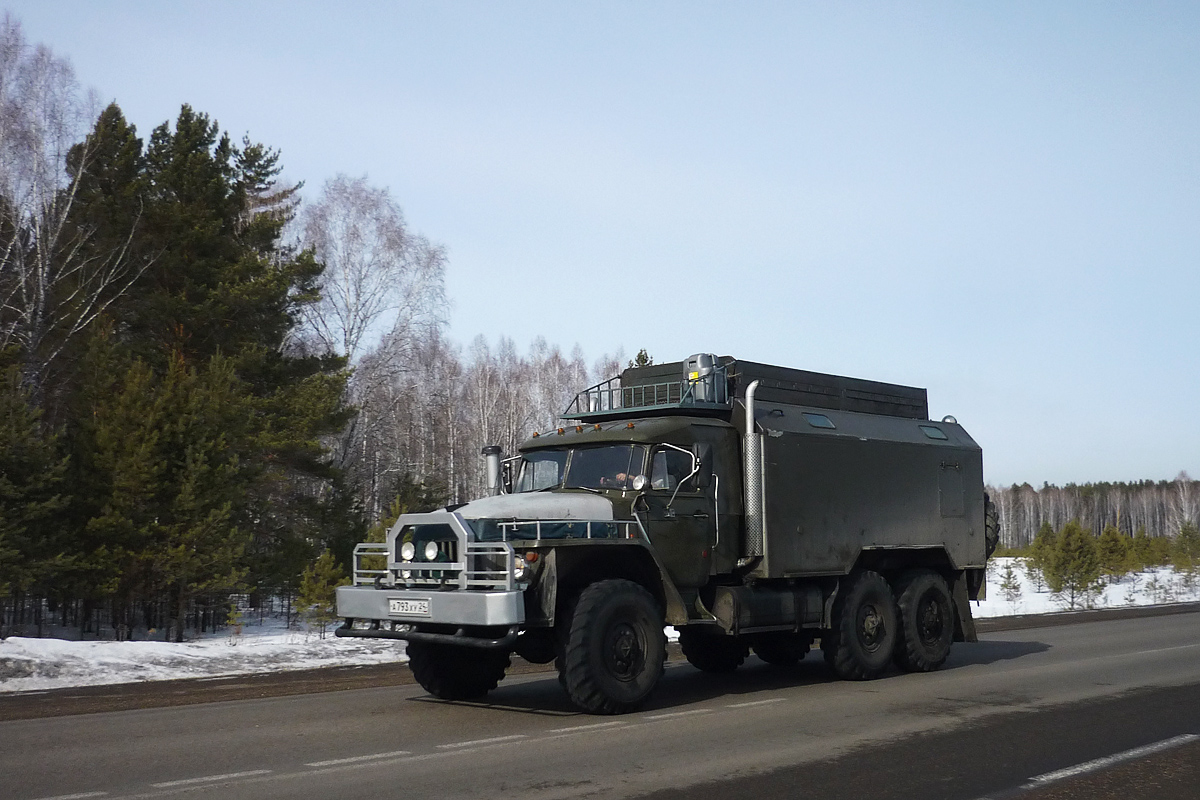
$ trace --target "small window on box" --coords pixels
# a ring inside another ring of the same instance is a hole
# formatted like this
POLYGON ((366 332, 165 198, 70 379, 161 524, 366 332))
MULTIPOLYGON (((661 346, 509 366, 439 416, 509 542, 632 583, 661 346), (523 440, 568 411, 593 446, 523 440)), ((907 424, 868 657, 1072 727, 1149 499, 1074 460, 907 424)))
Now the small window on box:
POLYGON ((948 440, 947 434, 939 428, 928 425, 921 425, 920 428, 927 438, 938 440, 948 440))
POLYGON ((816 428, 829 429, 836 429, 835 424, 826 416, 822 414, 804 412, 802 416, 810 425, 816 428))

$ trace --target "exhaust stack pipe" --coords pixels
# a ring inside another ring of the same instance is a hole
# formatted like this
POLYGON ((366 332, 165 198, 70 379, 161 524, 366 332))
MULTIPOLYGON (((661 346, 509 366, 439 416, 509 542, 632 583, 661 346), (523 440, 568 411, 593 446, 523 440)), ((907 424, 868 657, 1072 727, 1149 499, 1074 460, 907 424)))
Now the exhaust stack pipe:
POLYGON ((755 393, 760 381, 755 380, 748 385, 745 395, 744 483, 745 499, 744 509, 746 534, 744 555, 748 558, 763 555, 764 526, 763 521, 762 463, 761 438, 756 432, 755 413, 755 393))
POLYGON ((501 447, 497 445, 489 445, 482 448, 482 453, 485 457, 486 471, 486 482, 485 487, 489 496, 495 496, 501 494, 501 468, 500 459, 501 447))

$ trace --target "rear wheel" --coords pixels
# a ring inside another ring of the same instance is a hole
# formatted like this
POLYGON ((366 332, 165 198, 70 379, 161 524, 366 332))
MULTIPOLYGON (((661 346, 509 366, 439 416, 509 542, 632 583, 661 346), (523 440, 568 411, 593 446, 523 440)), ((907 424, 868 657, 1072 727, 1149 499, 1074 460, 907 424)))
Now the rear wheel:
POLYGON ((762 660, 774 666, 792 666, 805 657, 811 647, 811 639, 806 635, 791 633, 782 633, 762 636, 753 643, 754 652, 762 660))
POLYGON ((892 661, 898 637, 898 617, 891 589, 882 576, 872 571, 863 571, 847 577, 840 587, 832 611, 832 629, 822 639, 822 650, 827 663, 840 678, 851 680, 863 680, 875 678, 884 673, 892 661))
POLYGON ((742 664, 749 653, 749 646, 739 638, 716 633, 710 633, 691 627, 682 627, 680 631, 680 646, 689 663, 703 671, 713 673, 732 673, 742 664))
POLYGON ((921 570, 904 574, 897 585, 897 597, 902 635, 896 643, 895 662, 904 670, 915 672, 926 672, 938 669, 949 655, 954 631, 953 605, 945 580, 934 571, 921 570))
POLYGON ((465 700, 483 697, 498 685, 510 663, 509 652, 501 650, 490 650, 427 642, 409 641, 406 648, 411 669, 418 683, 428 692, 439 698, 447 700, 465 700))
POLYGON ((575 604, 563 653, 560 680, 573 703, 590 713, 611 714, 629 712, 643 701, 655 687, 664 669, 665 643, 663 612, 651 594, 643 587, 629 580, 615 579, 596 582, 585 588, 575 604))

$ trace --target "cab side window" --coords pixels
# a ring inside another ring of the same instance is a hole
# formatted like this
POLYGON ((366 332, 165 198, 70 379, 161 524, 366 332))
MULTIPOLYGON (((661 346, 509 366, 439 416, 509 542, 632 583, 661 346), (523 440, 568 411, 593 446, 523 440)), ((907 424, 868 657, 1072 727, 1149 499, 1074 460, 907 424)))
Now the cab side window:
POLYGON ((659 449, 653 455, 650 483, 651 488, 674 491, 678 486, 682 492, 696 491, 695 479, 687 480, 693 468, 692 456, 688 453, 667 449, 659 449))

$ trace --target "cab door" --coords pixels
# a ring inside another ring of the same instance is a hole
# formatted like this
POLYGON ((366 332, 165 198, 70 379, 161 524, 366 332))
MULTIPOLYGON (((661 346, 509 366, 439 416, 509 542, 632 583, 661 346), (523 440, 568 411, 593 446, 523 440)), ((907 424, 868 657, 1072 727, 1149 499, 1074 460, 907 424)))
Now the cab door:
POLYGON ((671 578, 679 588, 696 588, 705 584, 709 576, 715 529, 714 506, 711 493, 699 488, 700 462, 690 451, 659 444, 651 453, 649 483, 642 496, 646 505, 647 532, 671 578))

